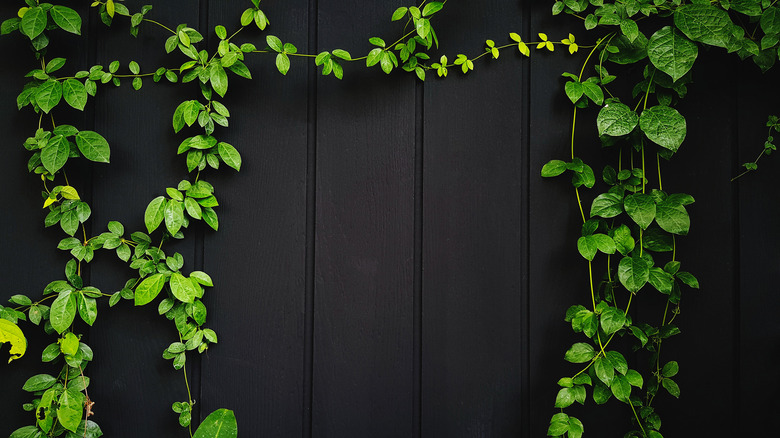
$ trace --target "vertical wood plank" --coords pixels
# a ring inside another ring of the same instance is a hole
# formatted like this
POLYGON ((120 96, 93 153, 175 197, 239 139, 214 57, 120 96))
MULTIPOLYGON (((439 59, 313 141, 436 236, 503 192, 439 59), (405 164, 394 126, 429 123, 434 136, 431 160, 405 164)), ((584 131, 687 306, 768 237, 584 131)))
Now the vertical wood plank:
MULTIPOLYGON (((290 72, 285 77, 276 71, 273 54, 247 54, 246 61, 252 72, 252 81, 231 75, 228 95, 224 102, 231 111, 230 128, 217 130, 216 135, 239 149, 244 160, 240 173, 220 168, 219 175, 207 176, 215 185, 220 203, 220 228, 218 232, 206 231, 204 267, 216 282, 206 302, 210 310, 208 325, 217 331, 221 341, 203 358, 202 415, 224 406, 235 411, 242 437, 301 437, 303 417, 304 290, 305 278, 307 134, 307 59, 294 58, 290 72)), ((279 3, 260 3, 271 24, 262 34, 253 24, 235 37, 235 42, 251 41, 261 48, 265 46, 265 34, 273 34, 296 45, 301 53, 307 53, 308 0, 298 0, 279 3)), ((211 1, 209 5, 209 28, 222 23, 232 32, 242 12, 251 3, 211 1)))
MULTIPOLYGON (((369 72, 358 66, 347 66, 344 81, 340 82, 331 77, 321 79, 318 85, 316 272, 315 286, 313 428, 315 437, 385 437, 412 436, 413 412, 413 285, 414 199, 414 138, 415 90, 412 78, 399 76, 386 77, 376 68, 369 72)), ((345 47, 356 57, 369 51, 368 36, 382 36, 389 43, 399 28, 389 24, 389 17, 401 1, 376 3, 377 7, 365 7, 365 2, 319 0, 319 42, 321 51, 345 47)))
MULTIPOLYGON (((94 130, 105 135, 112 148, 112 164, 94 167, 93 212, 93 230, 97 233, 104 231, 108 220, 118 220, 125 225, 127 235, 133 231, 145 231, 143 213, 149 201, 165 193, 165 187, 174 187, 188 175, 183 158, 175 154, 182 137, 173 133, 170 122, 177 103, 199 93, 196 85, 172 85, 162 81, 156 84, 146 78, 142 90, 135 92, 126 80, 118 90, 109 85, 100 87, 95 102, 94 130)), ((98 320, 90 333, 89 342, 97 357, 91 371, 90 397, 96 402, 94 419, 102 426, 105 435, 119 437, 144 436, 185 437, 188 432, 178 425, 177 415, 170 410, 172 402, 187 400, 187 394, 182 372, 173 370, 172 363, 161 358, 163 350, 178 338, 172 322, 157 314, 156 301, 142 308, 135 308, 131 301, 125 301, 110 309, 105 305, 100 307, 98 320)), ((174 68, 186 59, 181 55, 166 55, 163 44, 170 34, 160 27, 144 22, 137 40, 128 35, 129 20, 118 16, 110 30, 101 23, 93 23, 96 30, 96 62, 105 66, 118 59, 125 68, 131 60, 138 61, 143 72, 152 72, 161 66, 174 68)), ((110 251, 98 255, 91 268, 91 282, 107 294, 122 288, 125 280, 138 274, 121 264, 110 251)), ((197 28, 199 18, 199 0, 182 1, 157 3, 147 17, 174 28, 180 22, 197 28)), ((166 243, 163 248, 167 255, 180 252, 185 260, 184 272, 194 269, 196 234, 193 227, 185 231, 184 241, 166 243)), ((191 377, 199 366, 199 358, 191 353, 187 365, 191 377)), ((139 11, 144 1, 126 2, 131 12, 139 11)), ((191 389, 197 394, 199 389, 197 380, 191 379, 191 389)), ((159 239, 158 232, 152 238, 159 239)))
MULTIPOLYGON (((739 259, 735 260, 740 274, 735 307, 740 314, 736 333, 739 338, 736 399, 739 403, 739 432, 746 436, 763 433, 761 419, 772 415, 780 409, 780 404, 770 388, 774 385, 765 378, 777 369, 777 358, 780 353, 780 320, 777 316, 780 311, 780 300, 776 291, 777 280, 780 276, 780 249, 777 244, 780 239, 780 229, 777 225, 778 213, 775 190, 780 182, 780 165, 775 154, 760 159, 758 170, 741 178, 734 183, 739 193, 739 228, 736 236, 739 240, 739 259)), ((762 76, 754 65, 740 65, 737 71, 741 79, 737 84, 737 145, 738 159, 731 163, 735 175, 739 164, 755 160, 766 141, 767 131, 765 124, 768 115, 779 115, 777 104, 778 87, 776 67, 762 76)), ((775 144, 780 137, 774 132, 775 144)))
MULTIPOLYGON (((522 204, 527 150, 523 87, 525 61, 517 51, 503 51, 500 60, 480 60, 466 79, 456 66, 450 69, 448 80, 437 80, 432 70, 425 84, 424 119, 423 204, 422 436, 471 437, 498 437, 521 436, 521 350, 526 347, 521 335, 525 292, 521 262, 526 222, 522 204)), ((522 11, 516 2, 493 0, 480 3, 448 4, 434 24, 441 43, 441 52, 453 57, 455 53, 479 54, 485 38, 491 38, 502 44, 510 32, 522 32, 522 11)))

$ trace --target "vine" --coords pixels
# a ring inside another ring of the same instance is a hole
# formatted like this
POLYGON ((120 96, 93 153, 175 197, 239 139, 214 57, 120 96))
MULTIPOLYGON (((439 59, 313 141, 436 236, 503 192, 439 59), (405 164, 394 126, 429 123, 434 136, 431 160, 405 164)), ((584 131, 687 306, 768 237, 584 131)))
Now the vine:
POLYGON ((46 56, 50 40, 60 30, 80 36, 82 17, 70 7, 34 0, 26 0, 17 17, 2 21, 1 35, 18 33, 28 42, 40 67, 28 73, 31 78, 17 98, 18 109, 29 107, 39 116, 36 132, 23 145, 31 154, 27 168, 41 179, 44 191, 43 208, 49 210, 44 222, 46 227, 58 225, 66 235, 56 247, 72 255, 65 267, 65 279, 50 282, 39 300, 20 294, 10 298, 11 307, 0 307, 0 343, 11 343, 11 361, 26 353, 26 340, 17 322, 28 320, 56 339, 42 352, 43 363, 64 362, 58 374, 35 374, 22 387, 35 398, 23 407, 34 414, 34 423, 13 431, 11 438, 57 436, 93 438, 102 436, 101 428, 91 418, 95 402, 89 398, 86 369, 94 354, 78 331, 77 317, 90 326, 97 320, 97 300, 107 299, 111 308, 124 298, 141 307, 158 300, 158 313, 173 322, 179 335, 162 353, 184 376, 188 399, 172 403, 180 424, 194 437, 236 437, 238 424, 232 411, 221 408, 208 416, 193 435, 192 418, 193 400, 187 375, 187 352, 202 353, 218 341, 217 334, 205 326, 207 309, 202 299, 214 282, 206 272, 194 270, 184 273, 185 260, 180 253, 168 254, 162 249, 170 239, 182 239, 192 221, 202 221, 216 232, 219 226, 215 188, 201 177, 210 168, 216 171, 222 164, 239 171, 243 162, 237 148, 213 136, 219 127, 228 128, 230 111, 220 100, 228 91, 229 73, 247 79, 253 78, 243 60, 253 54, 273 54, 277 70, 285 76, 291 67, 291 58, 311 58, 324 74, 343 79, 343 63, 365 61, 366 67, 378 66, 387 74, 398 68, 424 79, 431 69, 440 77, 447 77, 448 68, 459 67, 464 74, 474 69, 474 62, 483 57, 498 58, 502 50, 515 46, 523 56, 530 56, 529 43, 553 52, 555 45, 565 45, 572 54, 578 50, 573 34, 557 43, 540 32, 540 41, 526 43, 514 32, 509 35, 511 43, 499 46, 487 39, 484 52, 471 58, 460 53, 451 64, 445 55, 430 65, 428 51, 439 43, 430 19, 445 6, 447 0, 397 8, 390 20, 404 22, 402 36, 389 45, 380 37, 368 38, 373 47, 365 56, 354 58, 343 48, 312 54, 299 53, 296 46, 269 33, 262 48, 251 42, 237 43, 233 40, 249 25, 265 31, 270 21, 256 0, 240 16, 238 29, 229 34, 225 25, 215 25, 214 32, 219 41, 214 51, 198 47, 205 39, 199 31, 184 24, 170 26, 148 17, 153 6, 145 6, 133 14, 118 0, 95 1, 90 4, 107 27, 119 17, 129 20, 130 35, 137 36, 142 25, 157 27, 170 34, 163 45, 167 54, 178 52, 187 59, 177 67, 161 67, 142 73, 140 64, 130 60, 124 73, 118 60, 60 76, 67 59, 46 56), (145 80, 198 84, 198 97, 179 103, 172 116, 172 127, 176 133, 197 123, 204 133, 183 139, 176 152, 186 157, 187 177, 148 203, 143 215, 146 230, 128 232, 120 221, 109 221, 105 232, 89 237, 87 225, 92 210, 67 179, 66 164, 82 157, 96 163, 110 163, 110 145, 100 133, 57 123, 54 116, 67 106, 83 112, 102 84, 118 86, 127 79, 135 90, 141 89, 145 80), (83 282, 83 272, 99 250, 111 250, 136 273, 120 291, 109 294, 83 282))
MULTIPOLYGON (((565 361, 583 365, 570 376, 561 378, 554 406, 561 411, 553 415, 546 435, 578 438, 584 434, 584 422, 563 411, 575 403, 585 404, 589 390, 594 403, 601 405, 613 397, 628 406, 633 427, 624 437, 660 438, 661 418, 653 403, 662 391, 678 399, 681 390, 675 380, 680 364, 661 355, 664 341, 681 332, 674 322, 680 313, 684 287, 699 289, 697 277, 683 270, 677 251, 677 238, 688 234, 691 220, 685 207, 695 203, 690 194, 665 192, 662 180, 662 161, 671 159, 686 139, 686 118, 674 108, 685 96, 700 46, 720 47, 745 59, 749 58, 765 72, 777 61, 780 37, 780 10, 772 0, 711 1, 707 0, 631 0, 627 1, 567 0, 553 2, 552 14, 566 13, 583 21, 586 30, 604 31, 582 65, 579 74, 566 73, 565 92, 573 104, 570 160, 551 160, 542 168, 542 177, 554 177, 570 171, 582 222, 581 235, 576 243, 579 253, 587 261, 589 305, 571 305, 564 317, 575 333, 582 333, 588 340, 573 344, 564 354, 565 361), (598 107, 596 125, 602 146, 615 150, 615 165, 605 166, 600 176, 608 190, 593 197, 587 217, 580 188, 593 188, 597 182, 594 170, 576 155, 577 112, 593 104, 598 107), (650 288, 661 294, 663 313, 644 322, 635 318, 634 296, 650 288), (618 78, 606 69, 635 64, 642 66, 640 78, 626 94, 612 84, 618 78), (626 356, 642 350, 647 354, 647 366, 630 369, 626 356), (607 267, 601 283, 594 283, 594 262, 598 259, 607 267), (585 72, 593 70, 595 76, 585 77, 585 72), (630 339, 627 346, 617 338, 630 339)), ((772 131, 778 128, 776 117, 770 117, 768 138, 761 155, 736 178, 756 169, 758 160, 774 150, 772 131)))
MULTIPOLYGON (((182 271, 186 263, 181 253, 165 254, 165 242, 183 238, 192 221, 202 221, 215 231, 219 229, 215 188, 202 177, 224 165, 239 171, 243 163, 238 149, 213 135, 229 125, 230 111, 220 100, 227 94, 230 75, 252 80, 245 56, 272 54, 277 70, 286 76, 295 58, 311 60, 323 73, 342 80, 346 63, 365 62, 365 67, 377 67, 387 74, 399 69, 425 80, 429 71, 446 78, 451 68, 469 74, 480 58, 497 59, 505 48, 529 57, 531 49, 550 51, 561 45, 570 55, 586 49, 587 55, 578 73, 565 73, 565 93, 573 105, 569 158, 547 162, 541 176, 551 177, 570 172, 582 224, 576 248, 587 262, 589 303, 568 308, 565 320, 588 340, 575 343, 565 352, 565 360, 583 366, 557 382, 560 387, 547 435, 577 438, 585 432, 583 423, 563 410, 576 402, 585 404, 589 386, 594 403, 605 404, 612 396, 629 407, 635 428, 626 437, 660 437, 660 417, 653 404, 661 388, 676 398, 681 392, 674 378, 680 365, 661 356, 662 342, 680 332, 673 322, 679 314, 683 287, 699 288, 696 277, 680 268, 676 238, 687 234, 691 223, 686 207, 695 201, 689 194, 664 192, 661 161, 671 159, 686 138, 686 121, 674 107, 685 96, 700 45, 720 47, 752 60, 765 72, 777 61, 780 36, 780 8, 770 0, 630 0, 626 1, 568 0, 553 2, 553 14, 566 13, 583 20, 586 30, 605 30, 592 45, 581 46, 572 33, 558 42, 539 32, 537 41, 524 42, 517 32, 509 33, 507 45, 487 39, 482 53, 472 56, 460 53, 451 59, 442 54, 434 63, 430 52, 439 42, 431 21, 447 2, 433 1, 396 9, 390 20, 404 24, 399 37, 389 44, 377 35, 368 39, 373 47, 365 56, 354 57, 344 48, 307 54, 274 35, 266 34, 263 46, 234 40, 249 25, 264 31, 271 22, 255 0, 241 15, 232 34, 223 24, 213 28, 219 43, 211 50, 203 47, 204 35, 186 24, 168 25, 149 18, 150 5, 133 14, 118 0, 94 1, 91 5, 108 27, 120 16, 129 22, 130 35, 137 36, 142 26, 156 26, 169 34, 164 44, 165 52, 184 56, 185 61, 176 67, 161 67, 142 73, 140 64, 131 60, 123 73, 119 61, 59 76, 67 60, 46 55, 50 37, 61 31, 80 35, 82 19, 74 9, 37 0, 26 0, 17 17, 2 22, 1 35, 19 33, 30 45, 40 67, 27 74, 31 78, 17 98, 18 109, 29 107, 39 116, 36 131, 23 144, 31 154, 27 169, 42 180, 46 227, 58 225, 67 236, 57 246, 72 255, 65 267, 65 279, 50 282, 38 300, 21 294, 10 298, 11 307, 0 306, 0 343, 11 343, 10 361, 26 353, 26 340, 18 321, 40 325, 55 340, 42 352, 43 363, 63 362, 59 373, 33 375, 22 388, 35 398, 23 408, 34 413, 34 424, 17 429, 10 437, 99 437, 103 432, 89 417, 94 413, 86 368, 93 359, 92 349, 81 340, 76 317, 91 327, 97 317, 97 300, 107 299, 111 307, 124 299, 140 306, 157 301, 159 314, 174 322, 179 336, 162 353, 185 378, 188 400, 172 403, 180 424, 195 438, 237 436, 237 424, 233 412, 223 408, 214 412, 192 433, 192 398, 187 377, 187 352, 203 352, 218 341, 217 334, 205 326, 207 309, 202 299, 213 283, 209 275, 199 270, 182 271), (143 214, 145 230, 128 232, 120 221, 109 221, 106 231, 90 237, 86 225, 92 210, 66 178, 66 164, 81 157, 96 163, 109 163, 111 150, 102 134, 56 122, 54 115, 68 106, 82 112, 102 84, 120 86, 124 79, 139 90, 147 79, 179 84, 197 84, 197 95, 180 103, 172 113, 172 127, 176 133, 197 124, 203 133, 183 139, 176 152, 185 157, 187 176, 148 204, 143 214), (578 114, 593 105, 599 108, 595 121, 602 144, 616 151, 616 164, 604 168, 600 177, 609 189, 593 197, 588 211, 581 191, 597 184, 595 171, 577 155, 578 114), (109 294, 84 283, 84 271, 100 249, 112 251, 136 273, 116 292, 109 294), (657 325, 632 319, 633 297, 648 285, 661 293, 665 304, 657 325), (624 100, 608 67, 643 63, 642 75, 624 100), (643 349, 649 357, 647 368, 630 369, 626 356, 643 349), (597 282, 594 268, 606 265, 603 281, 597 282), (645 23, 662 24, 651 35, 645 23), (629 349, 619 338, 632 339, 629 349)), ((758 160, 775 149, 771 132, 779 130, 778 117, 770 117, 768 138, 761 155, 734 179, 756 169, 758 160)))

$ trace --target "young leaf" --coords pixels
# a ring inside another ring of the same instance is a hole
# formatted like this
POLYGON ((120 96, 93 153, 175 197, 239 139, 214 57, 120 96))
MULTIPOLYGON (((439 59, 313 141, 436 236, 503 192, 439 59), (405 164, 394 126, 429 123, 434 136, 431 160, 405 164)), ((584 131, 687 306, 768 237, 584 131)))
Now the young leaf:
MULTIPOLYGON (((21 357, 25 354, 27 346, 27 341, 23 333, 16 324, 5 319, 0 318, 0 345, 6 343, 10 343, 10 356, 8 362, 10 362, 21 357)), ((32 314, 32 308, 29 312, 32 314)))

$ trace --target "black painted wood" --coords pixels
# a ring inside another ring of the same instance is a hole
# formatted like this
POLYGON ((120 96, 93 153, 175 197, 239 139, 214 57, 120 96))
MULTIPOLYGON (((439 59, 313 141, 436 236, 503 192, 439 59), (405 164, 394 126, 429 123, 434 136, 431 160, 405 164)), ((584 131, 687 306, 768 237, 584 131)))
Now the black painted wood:
MULTIPOLYGON (((562 319, 567 306, 588 301, 586 266, 575 247, 580 215, 567 182, 539 178, 540 169, 550 158, 568 159, 572 107, 561 90, 561 71, 577 71, 583 58, 537 52, 528 60, 508 51, 497 61, 483 62, 465 78, 453 67, 446 82, 437 80, 433 71, 423 86, 407 76, 347 64, 344 81, 322 76, 304 59, 295 59, 287 77, 276 72, 269 55, 249 55, 254 81, 231 77, 229 96, 223 100, 235 116, 216 135, 240 149, 244 159, 243 171, 204 172, 202 177, 217 187, 219 233, 193 223, 184 242, 166 244, 164 250, 185 255, 185 272, 200 268, 211 274, 217 286, 208 292, 209 326, 217 330, 221 341, 201 357, 192 356, 188 364, 198 417, 222 406, 236 410, 242 437, 532 437, 545 435, 560 377, 572 373, 562 354, 578 338, 562 319)), ((780 407, 771 395, 780 328, 776 325, 777 204, 771 194, 777 178, 775 156, 763 159, 759 171, 733 183, 728 180, 761 150, 766 115, 775 111, 776 71, 764 76, 715 50, 703 52, 681 111, 688 116, 689 139, 673 162, 662 164, 664 189, 693 194, 691 235, 679 240, 678 259, 701 280, 702 290, 686 293, 678 323, 684 333, 663 344, 664 359, 680 361, 681 400, 658 396, 665 436, 689 436, 700 426, 709 436, 761 434, 765 419, 780 407), (710 73, 748 75, 745 81, 727 85, 710 73)), ((148 83, 139 91, 105 86, 84 114, 56 116, 58 121, 105 133, 112 146, 112 165, 68 165, 69 179, 93 205, 92 231, 100 233, 109 220, 121 220, 129 231, 143 229, 142 212, 148 202, 187 175, 175 148, 189 131, 174 135, 169 122, 177 102, 197 96, 197 87, 148 83)), ((139 309, 125 301, 112 309, 103 304, 96 326, 84 332, 97 357, 89 372, 96 415, 107 437, 185 436, 169 406, 186 398, 182 376, 159 356, 177 333, 152 305, 139 309)), ((66 254, 55 249, 62 233, 43 228, 36 177, 26 174, 27 152, 20 146, 38 120, 27 110, 18 113, 13 104, 25 71, 36 67, 17 38, 2 37, 0 49, 13 51, 18 62, 0 64, 0 115, 8 146, 0 167, 0 184, 6 197, 0 221, 0 262, 5 278, 0 300, 19 292, 35 296, 50 281, 61 277, 66 254)), ((392 40, 399 27, 387 20, 400 2, 297 0, 262 4, 272 23, 267 31, 309 53, 344 47, 357 57, 368 51, 370 35, 392 40)), ((582 24, 550 17, 548 4, 492 0, 450 3, 436 21, 443 54, 479 53, 486 38, 502 43, 511 30, 532 41, 540 30, 557 39, 582 24)), ((167 30, 145 24, 137 41, 127 35, 126 20, 109 30, 93 18, 85 22, 85 38, 69 37, 51 50, 69 59, 68 68, 137 60, 145 72, 176 64, 162 50, 167 30)), ((28 357, 1 368, 0 437, 31 420, 19 406, 29 398, 19 388, 30 374, 55 371, 37 362, 46 340, 31 331, 28 357)), ((180 0, 155 3, 152 16, 163 24, 185 22, 207 34, 220 22, 234 30, 246 2, 180 0)), ((626 406, 612 401, 606 408, 571 408, 585 422, 588 436, 621 436, 629 425, 626 406)), ((592 109, 578 112, 577 153, 598 171, 616 156, 598 145, 592 109)), ((86 274, 90 283, 109 293, 133 273, 102 252, 86 274)), ((650 291, 635 298, 640 318, 655 318, 661 302, 650 291)), ((235 38, 264 46, 265 33, 246 29, 235 38)), ((0 4, 1 18, 15 14, 15 5, 0 4)), ((594 194, 581 191, 587 210, 594 194)), ((127 1, 132 11, 145 2, 127 1)))
MULTIPOLYGON (((204 415, 220 407, 229 407, 235 410, 242 436, 265 436, 296 437, 302 434, 304 369, 304 303, 306 224, 307 108, 307 62, 302 59, 293 59, 293 67, 286 77, 275 71, 273 55, 251 54, 246 59, 254 80, 231 77, 227 99, 223 100, 231 111, 230 128, 217 131, 219 136, 240 150, 243 159, 242 172, 211 172, 203 177, 216 184, 221 227, 217 233, 207 229, 204 250, 204 270, 212 275, 216 285, 205 302, 210 307, 209 325, 218 332, 220 341, 203 359, 201 411, 204 415)), ((272 21, 268 31, 296 45, 301 52, 307 52, 307 0, 264 4, 263 9, 272 21)), ((233 23, 247 6, 241 2, 212 2, 209 6, 209 29, 220 23, 233 23)), ((257 46, 264 46, 264 34, 248 28, 236 37, 236 42, 257 41, 257 46)))
MULTIPOLYGON (((470 437, 475 436, 518 436, 520 432, 520 378, 526 367, 521 361, 521 350, 527 347, 521 336, 523 301, 526 297, 521 262, 527 217, 521 209, 526 163, 527 114, 523 105, 523 87, 527 77, 526 61, 517 53, 507 52, 497 61, 480 62, 473 76, 464 78, 458 68, 451 68, 448 81, 436 81, 433 70, 425 84, 424 116, 423 207, 422 436, 470 437)), ((478 53, 485 38, 502 39, 511 32, 525 31, 515 17, 522 16, 520 7, 497 1, 454 5, 439 17, 442 26, 437 29, 444 53, 478 53), (469 22, 470 31, 464 34, 457 23, 469 22)))
MULTIPOLYGON (((313 399, 313 437, 380 437, 413 436, 413 393, 414 227, 415 88, 411 77, 386 77, 378 69, 357 73, 350 67, 343 82, 327 78, 319 80, 317 98, 316 252, 315 259, 313 399)), ((368 51, 368 34, 395 35, 396 27, 384 24, 386 18, 401 2, 383 2, 375 8, 364 8, 364 2, 319 0, 319 45, 323 50, 347 47, 355 54, 368 51)))

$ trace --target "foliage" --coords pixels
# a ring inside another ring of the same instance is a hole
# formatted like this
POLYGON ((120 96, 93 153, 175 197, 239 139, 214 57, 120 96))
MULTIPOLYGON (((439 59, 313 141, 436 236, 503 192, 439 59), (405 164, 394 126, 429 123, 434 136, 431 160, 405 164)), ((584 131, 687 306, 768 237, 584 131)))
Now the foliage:
MULTIPOLYGON (((152 5, 133 13, 118 0, 94 1, 91 6, 107 27, 119 19, 129 24, 130 35, 137 36, 142 26, 158 26, 170 34, 163 44, 166 52, 182 60, 177 67, 160 67, 143 72, 138 62, 130 61, 125 72, 118 61, 61 74, 68 60, 47 55, 50 39, 61 31, 81 35, 82 17, 68 6, 25 0, 16 17, 3 21, 0 34, 20 34, 40 63, 17 98, 18 109, 28 108, 39 115, 38 127, 23 145, 31 154, 27 169, 42 180, 46 227, 58 226, 66 235, 56 247, 71 254, 62 279, 50 282, 38 300, 21 294, 10 298, 11 307, 0 307, 0 343, 11 343, 11 361, 25 353, 26 342, 18 321, 41 325, 55 340, 43 351, 42 362, 63 364, 58 374, 36 374, 22 387, 35 398, 24 409, 34 412, 34 423, 16 430, 11 438, 44 436, 101 437, 100 427, 89 419, 92 409, 85 369, 94 356, 89 346, 81 341, 78 320, 90 326, 97 320, 97 300, 107 299, 112 307, 124 299, 141 306, 157 302, 158 313, 174 323, 179 336, 161 354, 186 376, 187 352, 204 352, 219 339, 206 325, 205 291, 215 284, 206 272, 184 269, 185 261, 181 253, 165 254, 163 245, 172 239, 183 239, 193 221, 202 221, 215 231, 219 229, 217 190, 201 174, 227 166, 239 172, 243 164, 238 148, 219 139, 220 129, 229 127, 230 111, 222 102, 234 77, 253 79, 245 57, 257 54, 270 54, 278 71, 286 76, 296 58, 312 60, 322 73, 342 80, 346 64, 359 62, 388 74, 400 69, 424 81, 429 71, 446 78, 452 68, 468 75, 481 57, 498 59, 504 49, 516 49, 521 56, 530 56, 530 47, 551 52, 560 45, 571 55, 584 48, 588 54, 579 73, 565 73, 565 94, 574 106, 570 158, 550 160, 540 172, 545 178, 570 173, 583 223, 576 247, 589 266, 590 307, 575 304, 567 310, 565 320, 587 339, 572 345, 563 356, 568 362, 585 365, 573 375, 561 378, 554 406, 562 410, 551 418, 548 436, 580 437, 585 424, 563 411, 573 403, 585 403, 589 393, 597 405, 614 398, 630 407, 636 428, 625 437, 660 437, 660 418, 652 404, 661 389, 674 397, 680 397, 677 361, 661 361, 661 342, 680 332, 674 324, 684 288, 699 288, 697 278, 682 269, 676 253, 676 239, 691 229, 687 207, 695 201, 689 194, 664 192, 661 179, 661 159, 671 159, 686 139, 686 119, 674 106, 685 96, 700 46, 721 47, 767 70, 776 62, 780 48, 780 8, 768 0, 701 1, 665 0, 566 0, 553 2, 553 14, 569 13, 583 20, 586 30, 601 32, 593 45, 583 47, 571 32, 558 42, 539 32, 537 41, 525 41, 513 31, 504 45, 488 38, 480 55, 431 56, 439 41, 432 21, 447 3, 435 1, 395 9, 390 20, 404 25, 396 40, 370 37, 371 50, 359 58, 340 48, 308 55, 276 35, 266 34, 261 44, 234 41, 242 30, 252 26, 263 32, 271 25, 258 0, 251 0, 231 34, 225 25, 215 25, 216 47, 207 48, 202 32, 185 24, 170 27, 149 18, 152 5), (66 166, 79 158, 102 164, 111 162, 111 147, 100 133, 54 122, 67 107, 83 112, 102 85, 120 86, 127 79, 136 91, 149 81, 191 85, 197 91, 173 110, 171 125, 176 134, 193 126, 202 132, 182 139, 176 153, 185 157, 186 177, 149 202, 143 213, 145 230, 127 231, 120 221, 109 221, 103 233, 89 237, 85 225, 93 211, 67 179, 66 166), (595 170, 574 154, 577 111, 597 106, 596 126, 603 146, 619 151, 615 166, 606 166, 599 176, 608 189, 594 196, 587 217, 579 189, 597 186, 595 170), (121 290, 108 294, 84 282, 82 272, 100 250, 111 251, 135 273, 121 290), (651 287, 661 294, 666 304, 660 326, 634 320, 630 311, 634 295, 651 287), (644 66, 629 98, 621 100, 613 84, 617 77, 607 70, 633 64, 644 66), (617 338, 632 339, 631 351, 645 350, 649 357, 649 369, 629 369, 626 350, 619 351, 617 338), (593 281, 594 262, 608 266, 602 283, 593 281), (657 178, 648 175, 645 157, 656 156, 657 178)), ((233 412, 222 408, 210 414, 193 435, 197 437, 236 437, 237 427, 233 412)), ((191 430, 193 400, 187 383, 188 400, 171 405, 181 425, 191 430)), ((771 133, 779 128, 777 117, 771 117, 763 155, 775 150, 771 133)), ((744 164, 748 172, 757 168, 757 162, 744 164)))
MULTIPOLYGON (((676 238, 687 235, 691 225, 687 207, 695 201, 689 194, 664 191, 662 180, 661 162, 672 158, 683 144, 687 134, 686 119, 675 107, 685 95, 701 47, 718 47, 755 63, 764 72, 776 62, 780 48, 780 8, 769 0, 712 1, 706 0, 631 0, 627 1, 565 0, 553 2, 552 14, 568 13, 582 20, 587 30, 601 33, 578 74, 566 73, 565 91, 574 106, 570 160, 551 160, 541 169, 543 178, 570 172, 583 223, 576 247, 589 266, 590 307, 575 304, 567 310, 565 319, 576 333, 582 333, 587 341, 573 344, 564 355, 565 361, 584 365, 573 376, 561 378, 554 406, 562 410, 551 418, 547 436, 582 437, 584 424, 563 411, 575 403, 585 404, 589 392, 595 404, 603 404, 613 397, 631 409, 634 427, 623 436, 660 438, 661 419, 652 402, 663 392, 678 399, 681 390, 674 379, 679 370, 679 363, 661 358, 662 342, 681 332, 674 323, 685 288, 700 288, 697 278, 684 270, 677 256, 676 238), (596 123, 602 146, 617 150, 615 166, 606 166, 600 174, 607 190, 594 196, 587 217, 579 189, 596 187, 596 172, 574 154, 577 113, 593 104, 598 107, 596 123), (665 302, 659 326, 634 319, 631 305, 636 294, 654 289, 665 302), (612 72, 624 65, 638 65, 627 72, 641 72, 628 97, 621 99, 612 72), (628 368, 627 354, 645 350, 648 361, 646 368, 628 368), (596 260, 607 269, 602 281, 596 285, 593 271, 596 260), (647 160, 655 157, 656 177, 648 168, 647 160), (619 351, 620 338, 630 339, 627 350, 619 351), (585 77, 590 68, 594 75, 585 77)), ((777 117, 770 117, 768 138, 762 155, 773 152, 772 131, 778 129, 777 117)), ((757 168, 756 162, 745 164, 746 172, 757 168)))

